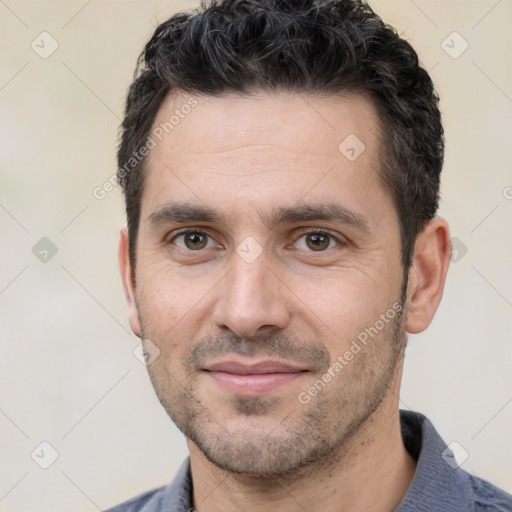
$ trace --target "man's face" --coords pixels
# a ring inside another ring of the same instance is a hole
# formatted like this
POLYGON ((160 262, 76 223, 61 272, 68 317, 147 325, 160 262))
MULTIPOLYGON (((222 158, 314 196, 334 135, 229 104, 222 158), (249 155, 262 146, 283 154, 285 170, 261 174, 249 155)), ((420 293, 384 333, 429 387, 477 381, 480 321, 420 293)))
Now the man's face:
MULTIPOLYGON (((284 474, 321 459, 347 443, 375 410, 393 400, 406 333, 397 310, 402 284, 399 225, 393 202, 378 178, 379 152, 376 110, 362 97, 305 98, 290 94, 249 97, 196 98, 199 103, 185 114, 150 152, 137 243, 136 289, 137 309, 130 317, 133 330, 159 348, 160 354, 148 368, 160 402, 184 434, 217 466, 235 472, 253 474, 284 474)), ((166 123, 190 96, 171 94, 160 109, 153 128, 166 123)))

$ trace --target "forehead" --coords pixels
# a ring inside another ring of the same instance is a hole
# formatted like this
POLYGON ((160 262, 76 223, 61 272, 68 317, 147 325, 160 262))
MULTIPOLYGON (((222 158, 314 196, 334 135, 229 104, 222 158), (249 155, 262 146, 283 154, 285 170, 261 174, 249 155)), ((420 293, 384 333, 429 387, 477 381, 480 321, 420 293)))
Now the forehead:
POLYGON ((160 129, 160 139, 166 144, 174 142, 175 156, 179 157, 182 153, 219 152, 233 152, 245 145, 250 146, 279 144, 281 150, 287 150, 298 154, 315 156, 340 156, 339 145, 348 135, 356 135, 370 152, 374 150, 378 132, 378 117, 373 104, 361 95, 351 93, 334 96, 310 96, 285 92, 269 94, 261 93, 250 96, 227 94, 219 97, 197 96, 174 90, 163 100, 153 125, 153 131, 160 129))
POLYGON ((149 154, 142 205, 143 217, 165 202, 180 199, 238 211, 247 209, 252 205, 260 214, 267 201, 291 206, 307 196, 309 202, 341 199, 349 206, 362 206, 373 193, 375 207, 393 207, 382 188, 378 175, 380 146, 378 117, 375 107, 361 95, 317 96, 313 97, 290 93, 257 94, 253 96, 227 95, 218 97, 198 96, 173 91, 163 102, 155 119, 151 132, 156 144, 149 154))

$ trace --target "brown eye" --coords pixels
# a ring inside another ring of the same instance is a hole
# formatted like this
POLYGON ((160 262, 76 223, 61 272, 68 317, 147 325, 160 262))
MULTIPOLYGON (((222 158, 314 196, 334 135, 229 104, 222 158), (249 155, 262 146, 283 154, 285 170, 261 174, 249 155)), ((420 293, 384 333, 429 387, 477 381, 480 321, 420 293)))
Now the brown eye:
POLYGON ((306 235, 306 243, 308 247, 315 251, 320 251, 325 250, 329 246, 330 240, 329 235, 316 233, 306 235))
POLYGON ((197 249, 201 249, 205 247, 207 243, 207 239, 206 235, 199 233, 189 233, 185 235, 184 240, 185 244, 188 248, 192 250, 197 249))
POLYGON ((324 232, 318 232, 314 231, 305 234, 300 237, 296 243, 297 247, 302 250, 320 252, 330 249, 335 246, 339 244, 335 238, 328 233, 324 232))
POLYGON ((172 240, 176 245, 182 249, 186 250, 195 251, 200 250, 206 248, 209 242, 209 236, 205 233, 198 231, 188 231, 177 234, 172 240))

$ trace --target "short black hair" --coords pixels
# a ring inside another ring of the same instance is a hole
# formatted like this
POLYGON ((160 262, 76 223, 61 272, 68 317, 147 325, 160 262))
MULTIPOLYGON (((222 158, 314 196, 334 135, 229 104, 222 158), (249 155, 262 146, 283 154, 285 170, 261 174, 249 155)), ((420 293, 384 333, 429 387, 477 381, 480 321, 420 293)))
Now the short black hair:
POLYGON ((396 207, 400 223, 402 263, 405 271, 409 268, 417 234, 423 230, 426 222, 435 216, 439 200, 439 185, 444 153, 444 137, 438 97, 428 72, 419 65, 418 55, 408 42, 401 38, 394 28, 384 23, 366 2, 354 0, 211 0, 203 0, 197 10, 176 14, 158 26, 139 58, 134 80, 129 89, 118 152, 118 180, 124 190, 130 245, 130 259, 135 266, 136 243, 147 158, 133 159, 134 165, 127 170, 127 163, 146 141, 165 95, 174 90, 192 94, 216 96, 229 93, 248 95, 261 92, 287 91, 311 95, 351 93, 362 94, 375 105, 379 116, 381 153, 378 172, 396 207))

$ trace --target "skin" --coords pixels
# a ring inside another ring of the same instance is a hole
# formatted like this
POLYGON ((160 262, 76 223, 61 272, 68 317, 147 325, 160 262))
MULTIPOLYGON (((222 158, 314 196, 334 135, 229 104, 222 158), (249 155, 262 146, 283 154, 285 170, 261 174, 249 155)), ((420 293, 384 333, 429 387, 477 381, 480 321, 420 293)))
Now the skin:
MULTIPOLYGON (((392 511, 401 501, 414 475, 415 463, 402 444, 398 412, 398 400, 407 333, 419 333, 429 325, 441 299, 450 255, 449 233, 446 221, 438 217, 430 221, 416 241, 403 312, 394 316, 335 376, 305 404, 299 400, 352 345, 356 337, 399 303, 403 281, 398 217, 392 199, 378 178, 379 146, 378 116, 373 106, 361 96, 305 97, 290 93, 260 94, 253 96, 196 97, 199 104, 150 152, 138 233, 135 269, 129 259, 127 229, 121 231, 119 257, 132 331, 160 349, 160 355, 147 368, 162 406, 187 437, 194 485, 194 507, 199 511, 250 511, 268 508, 278 511, 392 511), (243 396, 223 388, 203 368, 212 362, 231 357, 248 364, 267 358, 292 363, 304 370, 298 378, 275 390, 255 396, 243 396), (266 217, 275 208, 338 202, 365 221, 364 225, 338 220, 303 220, 271 225, 266 217), (213 222, 154 220, 169 202, 177 202, 216 208, 223 217, 213 222), (350 162, 337 148, 349 134, 355 134, 366 145, 363 154, 350 162), (209 235, 187 238, 176 234, 185 227, 209 235), (311 228, 333 236, 311 238, 311 228)), ((188 94, 172 93, 163 103, 153 126, 166 122, 174 109, 187 102, 188 94)))

